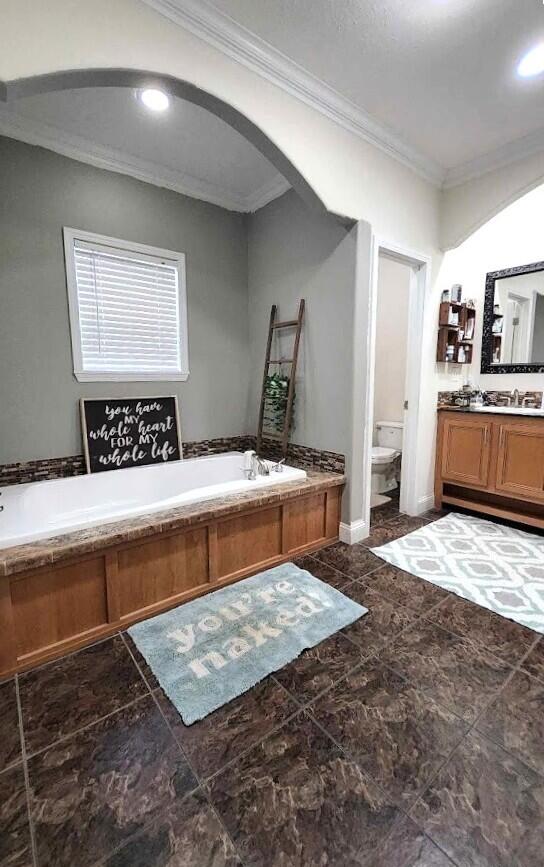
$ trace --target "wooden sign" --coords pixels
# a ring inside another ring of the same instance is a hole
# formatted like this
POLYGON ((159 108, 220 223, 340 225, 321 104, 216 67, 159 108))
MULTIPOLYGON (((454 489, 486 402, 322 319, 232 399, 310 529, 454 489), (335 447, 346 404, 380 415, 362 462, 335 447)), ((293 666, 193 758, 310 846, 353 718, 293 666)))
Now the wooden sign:
POLYGON ((88 399, 80 399, 83 440, 87 472, 93 473, 178 460, 182 457, 177 399, 174 395, 168 397, 88 399))

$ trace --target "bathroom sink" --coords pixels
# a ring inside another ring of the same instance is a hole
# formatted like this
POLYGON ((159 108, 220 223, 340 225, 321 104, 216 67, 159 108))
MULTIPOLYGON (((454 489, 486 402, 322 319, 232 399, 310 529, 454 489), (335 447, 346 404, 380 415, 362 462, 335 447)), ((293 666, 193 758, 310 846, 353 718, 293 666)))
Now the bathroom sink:
POLYGON ((471 411, 478 412, 501 414, 508 414, 519 415, 536 416, 540 417, 544 416, 544 409, 532 407, 497 406, 483 406, 481 407, 470 407, 471 411))

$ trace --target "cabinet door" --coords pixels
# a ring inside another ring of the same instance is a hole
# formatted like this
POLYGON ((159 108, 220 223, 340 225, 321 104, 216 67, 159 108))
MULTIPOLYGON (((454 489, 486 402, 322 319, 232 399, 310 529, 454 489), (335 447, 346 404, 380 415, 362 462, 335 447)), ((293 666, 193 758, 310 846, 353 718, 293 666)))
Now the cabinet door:
POLYGON ((499 424, 499 439, 495 487, 497 491, 508 493, 533 500, 544 500, 544 425, 529 425, 517 422, 499 424))
POLYGON ((487 487, 489 479, 490 447, 491 437, 491 422, 486 420, 471 418, 460 414, 459 418, 448 418, 444 420, 443 435, 441 476, 444 481, 472 487, 487 487))

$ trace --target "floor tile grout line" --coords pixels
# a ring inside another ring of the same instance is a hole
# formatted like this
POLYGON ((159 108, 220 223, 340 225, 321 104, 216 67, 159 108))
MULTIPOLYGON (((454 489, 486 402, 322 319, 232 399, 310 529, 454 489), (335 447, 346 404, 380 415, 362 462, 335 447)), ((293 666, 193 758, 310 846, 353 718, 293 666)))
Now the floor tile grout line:
MULTIPOLYGON (((271 732, 275 731, 279 728, 287 721, 291 719, 298 713, 298 709, 283 719, 266 734, 260 739, 256 741, 226 763, 212 774, 202 777, 196 772, 185 751, 176 739, 169 722, 164 714, 156 697, 157 691, 163 688, 159 686, 152 690, 148 683, 147 686, 160 712, 194 775, 201 785, 205 784, 227 768, 241 756, 246 754, 261 743, 271 732)), ((290 692, 274 678, 272 672, 269 677, 292 699, 290 692)), ((134 661, 141 672, 137 661, 133 656, 134 661)), ((131 652, 130 648, 127 643, 128 650, 131 652)), ((141 671, 142 677, 144 676, 141 671)))
MULTIPOLYGON (((206 777, 202 777, 202 785, 206 786, 227 770, 229 770, 233 765, 258 747, 271 736, 276 733, 282 728, 293 720, 297 715, 301 713, 301 708, 295 700, 296 709, 271 728, 265 735, 244 749, 219 769, 206 777)), ((291 694, 288 695, 292 698, 291 694)))
POLYGON ((304 557, 308 557, 313 560, 319 565, 323 566, 324 565, 331 569, 343 577, 350 579, 343 571, 332 565, 320 559, 316 555, 321 550, 326 550, 326 548, 323 549, 318 549, 318 551, 305 555, 301 555, 304 557))
MULTIPOLYGON (((208 778, 200 776, 193 765, 186 752, 177 739, 168 720, 161 707, 156 695, 157 690, 153 690, 152 695, 153 699, 162 717, 179 749, 198 784, 197 788, 191 794, 200 790, 208 806, 226 835, 232 846, 235 853, 243 867, 245 867, 245 861, 242 857, 230 833, 221 816, 218 812, 210 797, 207 786, 208 778)), ((256 746, 262 741, 259 741, 252 746, 256 746)))
POLYGON ((428 784, 411 807, 411 812, 419 802, 443 769, 453 756, 456 751, 467 741, 469 737, 474 731, 481 736, 493 743, 514 759, 519 761, 540 777, 543 777, 524 761, 519 759, 503 746, 477 729, 477 724, 487 712, 492 704, 495 700, 511 681, 516 674, 520 670, 520 666, 540 640, 538 636, 537 638, 523 656, 517 666, 511 670, 509 674, 499 688, 493 692, 488 701, 470 724, 463 738, 452 751, 448 758, 433 775, 428 784))
POLYGON ((153 694, 153 689, 151 685, 145 675, 143 670, 135 656, 133 649, 127 640, 125 635, 122 631, 119 634, 124 645, 129 654, 132 661, 135 666, 137 671, 150 694, 153 694))
MULTIPOLYGON (((450 628, 444 626, 436 621, 431 619, 425 615, 425 619, 427 619, 430 624, 435 626, 455 637, 468 641, 480 649, 511 668, 516 668, 519 662, 512 662, 500 656, 487 645, 481 642, 467 633, 457 632, 450 628)), ((441 607, 447 601, 451 598, 458 599, 472 604, 492 614, 503 619, 509 620, 491 609, 488 609, 483 606, 479 606, 471 600, 449 591, 445 591, 449 594, 436 605, 429 609, 429 613, 441 607)), ((513 620, 508 621, 523 628, 531 629, 513 620)), ((529 649, 531 652, 538 644, 538 640, 532 644, 529 649)), ((526 660, 528 653, 524 651, 520 659, 526 660)))
POLYGON ((33 867, 39 866, 37 845, 32 810, 32 802, 28 764, 22 712, 22 707, 19 688, 19 678, 17 674, 15 676, 15 688, 18 716, 18 720, 22 759, 22 764, 25 787, 28 820, 32 861, 33 867))
MULTIPOLYGON (((146 697, 145 691, 142 695, 135 698, 112 711, 99 717, 85 725, 78 728, 60 737, 43 747, 35 751, 27 752, 27 758, 31 759, 42 754, 46 751, 64 742, 74 736, 87 730, 113 716, 131 706, 146 697)), ((120 637, 132 660, 135 664, 135 661, 126 644, 121 633, 115 633, 120 637)), ((136 663, 136 668, 143 681, 144 685, 149 689, 146 681, 136 663)), ((21 720, 22 718, 22 703, 21 705, 21 720)), ((115 636, 109 636, 110 639, 115 636)), ((96 643, 99 645, 102 641, 96 643)), ((75 654, 69 654, 70 657, 75 654)), ((84 647, 79 650, 84 650, 84 647)), ((55 659, 50 662, 55 662, 55 659)))
MULTIPOLYGON (((301 710, 307 712, 327 735, 340 747, 344 749, 315 717, 311 708, 328 693, 336 689, 338 685, 360 669, 365 667, 368 663, 372 663, 378 667, 389 671, 399 677, 409 687, 420 693, 426 698, 430 698, 433 703, 443 710, 455 717, 462 724, 466 724, 467 728, 452 751, 453 752, 465 738, 471 728, 469 723, 456 712, 427 694, 422 688, 414 684, 411 680, 382 661, 377 652, 362 660, 336 681, 306 702, 301 702, 294 693, 288 691, 292 699, 299 704, 301 710)), ((414 797, 414 804, 427 789, 427 784, 424 784, 414 797)), ((364 770, 378 786, 379 785, 370 772, 364 770)), ((351 758, 355 760, 354 756, 350 753, 351 758)), ((348 750, 343 750, 348 754, 348 750)))
POLYGON ((70 658, 91 648, 104 643, 115 638, 120 633, 117 631, 112 634, 107 635, 92 641, 85 645, 77 648, 66 653, 62 653, 58 656, 47 660, 37 665, 18 672, 18 676, 22 679, 55 664, 70 658))
POLYGON ((133 706, 148 697, 146 692, 130 701, 110 712, 67 734, 60 737, 43 747, 27 754, 27 759, 33 759, 43 754, 49 750, 62 744, 74 737, 89 730, 103 722, 115 716, 124 710, 133 706))
MULTIPOLYGON (((500 663, 507 666, 510 669, 516 669, 519 663, 513 663, 501 657, 486 646, 477 642, 476 640, 465 634, 455 632, 434 621, 429 619, 426 615, 438 608, 446 601, 443 599, 429 609, 426 613, 421 615, 417 620, 427 620, 428 624, 437 628, 455 638, 468 642, 493 658, 500 663)), ((528 654, 524 654, 521 658, 525 659, 528 654)))
POLYGON ((242 858, 228 830, 221 817, 218 813, 209 796, 203 781, 190 760, 186 752, 181 745, 176 737, 168 720, 161 707, 156 695, 157 690, 152 689, 139 664, 124 634, 120 633, 123 641, 158 710, 168 729, 172 738, 178 747, 190 770, 198 784, 197 788, 190 793, 187 793, 186 797, 191 794, 200 789, 210 809, 224 831, 243 867, 245 867, 245 863, 242 858))
MULTIPOLYGON (((331 685, 303 704, 295 694, 286 689, 290 696, 299 706, 299 713, 306 714, 349 760, 356 764, 382 793, 389 800, 393 803, 398 810, 417 826, 426 837, 449 858, 453 865, 458 866, 454 859, 445 852, 411 815, 412 810, 427 790, 432 781, 453 755, 455 751, 466 739, 471 729, 470 724, 465 721, 457 713, 431 697, 432 701, 440 707, 457 718, 461 723, 465 723, 468 727, 454 747, 440 765, 436 773, 415 793, 413 801, 408 808, 402 807, 388 794, 369 771, 362 768, 358 759, 348 750, 339 743, 314 715, 312 706, 318 702, 329 692, 333 691, 337 685, 370 662, 373 662, 383 668, 391 671, 398 676, 409 686, 429 697, 421 688, 416 686, 413 682, 381 661, 378 655, 373 655, 364 659, 331 685)), ((389 838, 388 833, 382 842, 383 844, 389 838)))

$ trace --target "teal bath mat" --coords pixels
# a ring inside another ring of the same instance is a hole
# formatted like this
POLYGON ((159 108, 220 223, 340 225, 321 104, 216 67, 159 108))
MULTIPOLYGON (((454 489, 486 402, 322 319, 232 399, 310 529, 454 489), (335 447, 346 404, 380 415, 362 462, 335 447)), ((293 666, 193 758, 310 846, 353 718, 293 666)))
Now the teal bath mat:
POLYGON ((162 687, 188 725, 202 718, 244 692, 268 675, 300 655, 303 650, 314 646, 367 613, 367 609, 293 564, 287 563, 243 580, 131 627, 128 631, 162 687))

